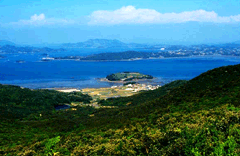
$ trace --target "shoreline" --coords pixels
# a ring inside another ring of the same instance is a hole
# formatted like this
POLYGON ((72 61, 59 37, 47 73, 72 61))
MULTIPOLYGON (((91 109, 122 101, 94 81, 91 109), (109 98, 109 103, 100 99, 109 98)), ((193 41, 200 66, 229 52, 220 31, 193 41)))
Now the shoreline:
MULTIPOLYGON (((129 59, 113 60, 89 60, 73 59, 59 59, 49 60, 52 61, 71 61, 88 62, 116 62, 133 61, 150 60, 159 60, 164 59, 162 60, 167 59, 178 59, 195 58, 232 58, 230 57, 235 58, 240 58, 240 56, 223 55, 198 55, 194 56, 190 56, 182 57, 184 56, 178 57, 168 57, 152 58, 143 58, 133 59, 135 58, 129 59)), ((41 61, 44 62, 46 61, 41 61)))
POLYGON ((58 88, 56 89, 52 89, 60 92, 68 93, 73 92, 80 92, 82 91, 76 88, 58 88))
POLYGON ((155 80, 158 78, 154 77, 151 79, 134 79, 130 81, 109 81, 108 79, 104 78, 96 78, 97 80, 103 82, 116 83, 120 83, 125 84, 123 83, 134 82, 132 81, 136 82, 147 81, 155 80))
MULTIPOLYGON (((71 79, 71 76, 67 77, 65 81, 65 79, 61 80, 49 77, 49 79, 44 78, 38 79, 34 77, 33 78, 35 79, 26 78, 26 79, 14 74, 15 73, 9 73, 4 71, 1 75, 1 84, 6 85, 10 85, 19 86, 24 88, 35 89, 33 90, 40 89, 52 89, 56 90, 56 88, 62 88, 59 90, 66 89, 81 89, 89 87, 90 88, 96 88, 111 87, 111 85, 118 85, 124 82, 119 82, 113 81, 115 82, 107 81, 100 81, 99 79, 95 80, 94 79, 98 78, 102 78, 104 77, 96 74, 92 77, 83 81, 82 80, 82 79, 71 79), (12 79, 8 79, 9 76, 12 79)), ((200 62, 202 62, 201 60, 210 60, 209 62, 209 63, 213 62, 211 60, 220 60, 221 62, 225 60, 229 60, 229 63, 218 63, 220 64, 217 64, 222 66, 239 64, 239 57, 233 56, 227 56, 225 57, 217 55, 213 55, 209 56, 200 56, 176 58, 164 58, 164 59, 172 61, 177 60, 181 60, 185 61, 192 60, 196 61, 200 60, 200 62)), ((168 79, 173 80, 172 77, 175 75, 166 76, 164 80, 161 80, 161 76, 159 73, 156 77, 164 83, 166 82, 164 81, 169 82, 168 79)), ((153 62, 155 62, 155 60, 152 61, 142 60, 137 62, 142 63, 146 62, 146 64, 153 62)), ((62 61, 66 63, 64 64, 72 63, 74 62, 64 61, 62 61)), ((14 65, 14 67, 21 66, 23 65, 21 64, 18 65, 14 65)), ((206 67, 207 70, 213 69, 213 67, 210 68, 206 67)), ((187 75, 186 78, 190 77, 189 79, 194 77, 192 77, 187 75)), ((26 62, 27 65, 29 65, 29 62, 26 62)), ((155 81, 153 79, 149 82, 152 83, 151 81, 155 81)), ((167 64, 170 61, 166 61, 167 64)), ((55 62, 61 62, 59 61, 61 60, 57 61, 55 62)), ((164 61, 162 64, 166 63, 164 61)), ((25 74, 29 74, 24 72, 23 72, 25 74)), ((128 63, 126 62, 126 64, 130 64, 128 63)), ((137 66, 134 64, 133 62, 134 66, 137 66)), ((198 71, 202 71, 202 68, 201 70, 198 71)), ((142 84, 142 81, 138 81, 141 82, 142 84)), ((215 69, 215 64, 214 67, 215 69)), ((178 78, 181 79, 183 78, 178 78)))
MULTIPOLYGON (((89 87, 78 89, 80 88, 68 87, 70 88, 66 87, 62 87, 64 88, 59 87, 53 88, 39 88, 42 89, 54 90, 67 93, 74 92, 82 92, 82 90, 91 89, 89 90, 94 89, 99 89, 97 90, 104 89, 112 89, 113 86, 122 87, 124 87, 123 84, 128 82, 132 82, 130 81, 113 81, 115 82, 111 81, 107 80, 108 81, 100 81, 102 82, 107 82, 109 81, 111 83, 116 83, 116 85, 103 87, 89 87)), ((158 86, 161 84, 151 85, 153 84, 143 83, 139 83, 139 85, 145 85, 158 86)), ((146 80, 137 80, 140 81, 148 81, 149 79, 144 79, 146 80)), ((150 79, 150 80, 158 79, 156 78, 152 78, 154 79, 150 79)), ((99 81, 101 80, 97 80, 99 81)))

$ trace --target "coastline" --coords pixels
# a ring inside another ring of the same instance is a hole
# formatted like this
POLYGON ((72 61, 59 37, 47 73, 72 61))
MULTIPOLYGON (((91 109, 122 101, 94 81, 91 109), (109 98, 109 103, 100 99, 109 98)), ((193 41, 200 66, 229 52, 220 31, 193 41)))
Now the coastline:
POLYGON ((79 92, 82 91, 76 88, 61 88, 63 89, 59 88, 57 89, 53 89, 60 92, 68 93, 73 92, 79 92))
MULTIPOLYGON (((178 57, 167 57, 151 58, 141 58, 133 59, 135 58, 129 59, 113 60, 89 60, 73 59, 56 59, 50 61, 71 61, 88 62, 116 62, 133 61, 150 60, 156 60, 173 59, 178 59, 195 58, 240 58, 240 56, 223 55, 196 55, 194 56, 190 56, 182 57, 184 56, 178 57)), ((42 62, 44 62, 43 60, 42 62)))
POLYGON ((130 81, 109 81, 108 79, 104 78, 97 78, 97 80, 103 82, 116 83, 122 83, 122 84, 134 81, 136 82, 147 81, 155 80, 158 78, 154 77, 151 79, 134 79, 130 81))
MULTIPOLYGON (((46 72, 47 76, 39 78, 37 77, 37 73, 33 70, 29 73, 25 72, 22 67, 29 67, 33 66, 42 67, 38 63, 27 61, 23 64, 17 64, 13 62, 10 62, 5 65, 5 62, 1 62, 4 66, 1 67, 8 66, 13 68, 11 69, 17 69, 22 72, 18 74, 14 74, 14 70, 2 70, 0 84, 20 86, 25 88, 34 89, 58 88, 65 89, 80 89, 89 87, 90 88, 110 87, 113 85, 119 85, 124 82, 99 81, 101 80, 95 78, 104 78, 104 74, 105 75, 109 73, 114 73, 115 71, 104 66, 104 67, 100 69, 106 73, 102 74, 104 72, 95 72, 91 77, 86 74, 86 80, 85 75, 81 77, 81 72, 85 72, 85 70, 78 69, 78 66, 84 66, 88 63, 83 63, 72 61, 58 61, 51 61, 43 64, 44 68, 50 65, 52 66, 51 70, 60 63, 64 63, 68 68, 76 67, 76 72, 69 72, 66 74, 60 74, 59 78, 55 78, 52 73, 52 71, 46 72), (75 76, 75 79, 70 78, 75 76)), ((197 73, 190 76, 185 69, 180 71, 183 71, 182 77, 188 79, 189 79, 207 70, 217 67, 236 64, 240 63, 239 57, 231 56, 227 56, 225 57, 217 55, 213 55, 209 56, 203 56, 168 58, 162 58, 159 61, 151 59, 147 60, 140 60, 135 63, 130 61, 126 62, 118 62, 122 65, 123 64, 125 68, 122 70, 127 70, 129 65, 135 69, 139 66, 144 69, 144 73, 148 70, 141 64, 152 65, 158 65, 151 74, 157 77, 159 79, 159 83, 162 77, 163 79, 162 83, 169 82, 168 80, 175 80, 175 75, 170 73, 173 73, 175 69, 170 69, 169 67, 170 71, 165 71, 163 65, 173 64, 175 68, 175 60, 181 60, 185 61, 194 60, 189 63, 192 63, 194 67, 196 64, 192 62, 198 61, 202 62, 202 60, 209 60, 209 64, 216 60, 220 60, 213 65, 205 66, 203 68, 193 69, 192 68, 186 69, 197 73)), ((104 65, 105 62, 97 64, 90 63, 91 70, 98 69, 99 65, 104 65)), ((118 69, 122 69, 121 65, 117 65, 118 69)), ((114 62, 110 62, 109 65, 114 65, 114 62)), ((195 67, 202 66, 200 64, 195 67)), ((37 71, 41 71, 38 67, 37 71)), ((88 72, 89 75, 93 73, 88 72)), ((183 79, 181 78, 177 77, 177 79, 183 79)), ((182 63, 181 61, 176 63, 182 63)), ((176 69, 178 69, 177 64, 176 69)), ((141 69, 139 72, 143 71, 141 69)))
POLYGON ((121 85, 118 85, 109 87, 93 88, 85 88, 80 90, 72 89, 73 88, 67 89, 68 88, 60 89, 59 88, 54 90, 61 92, 69 93, 73 91, 80 92, 84 94, 87 94, 92 97, 92 105, 97 104, 98 100, 100 99, 104 99, 121 97, 125 97, 133 95, 138 93, 142 91, 145 91, 154 90, 162 86, 158 85, 142 84, 141 84, 130 84, 125 86, 121 85))
POLYGON ((90 90, 95 89, 99 90, 104 89, 110 89, 114 86, 121 87, 123 87, 123 84, 129 82, 135 81, 136 82, 143 82, 138 84, 143 85, 151 85, 156 86, 161 84, 154 84, 156 85, 150 84, 149 83, 150 81, 158 79, 155 77, 152 79, 135 79, 131 81, 110 81, 105 78, 97 78, 95 79, 99 82, 108 82, 114 84, 114 83, 117 85, 102 87, 87 87, 79 89, 80 88, 70 87, 64 87, 48 88, 42 88, 40 89, 45 89, 54 90, 67 93, 72 92, 82 92, 84 90, 90 90))

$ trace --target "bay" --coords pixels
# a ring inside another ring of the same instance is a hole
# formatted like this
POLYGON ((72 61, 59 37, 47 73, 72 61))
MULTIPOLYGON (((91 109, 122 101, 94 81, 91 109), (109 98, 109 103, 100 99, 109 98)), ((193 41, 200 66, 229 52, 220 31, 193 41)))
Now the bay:
POLYGON ((171 81, 180 79, 187 80, 194 78, 202 73, 217 67, 239 64, 240 62, 240 58, 236 57, 224 57, 220 56, 210 57, 200 57, 178 58, 156 59, 147 60, 127 61, 86 62, 76 61, 59 60, 57 61, 41 62, 42 55, 40 53, 36 54, 10 54, 6 55, 6 58, 0 60, 0 84, 6 84, 17 85, 33 89, 42 88, 80 88, 78 89, 87 88, 109 87, 116 84, 115 83, 101 82, 96 79, 105 77, 109 74, 119 72, 127 71, 138 72, 151 75, 157 78, 152 81, 144 82, 146 83, 162 85, 171 81), (17 63, 16 60, 23 60, 25 63, 17 63))

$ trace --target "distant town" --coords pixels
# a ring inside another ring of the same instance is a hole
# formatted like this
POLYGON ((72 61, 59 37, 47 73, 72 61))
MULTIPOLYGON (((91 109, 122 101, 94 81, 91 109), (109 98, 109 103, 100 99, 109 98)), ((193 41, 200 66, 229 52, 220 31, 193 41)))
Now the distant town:
POLYGON ((134 61, 132 60, 151 59, 167 58, 176 57, 184 57, 205 56, 240 56, 240 44, 224 44, 220 45, 205 45, 183 46, 174 46, 164 47, 157 49, 155 48, 157 47, 152 47, 152 52, 129 51, 121 52, 112 52, 96 54, 91 55, 87 56, 69 56, 61 57, 47 58, 43 59, 44 61, 53 59, 56 60, 68 60, 89 61, 119 61, 123 60, 134 61))

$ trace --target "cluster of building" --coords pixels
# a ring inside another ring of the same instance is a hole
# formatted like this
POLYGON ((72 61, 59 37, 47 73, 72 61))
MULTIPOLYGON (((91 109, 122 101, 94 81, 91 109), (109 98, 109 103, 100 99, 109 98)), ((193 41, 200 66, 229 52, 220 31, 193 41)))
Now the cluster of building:
POLYGON ((113 86, 111 87, 112 89, 117 88, 121 88, 129 91, 136 92, 142 91, 144 90, 148 91, 146 90, 154 90, 162 86, 159 85, 153 86, 154 85, 146 84, 129 84, 125 86, 113 86))
POLYGON ((191 56, 209 56, 213 55, 234 56, 240 56, 240 46, 238 45, 234 45, 228 44, 230 45, 225 44, 227 45, 217 45, 213 46, 209 45, 205 45, 187 46, 179 46, 173 47, 175 46, 170 47, 167 51, 163 52, 159 52, 165 55, 164 56, 172 57, 175 56, 175 57, 180 56, 186 56, 184 57, 191 56))

